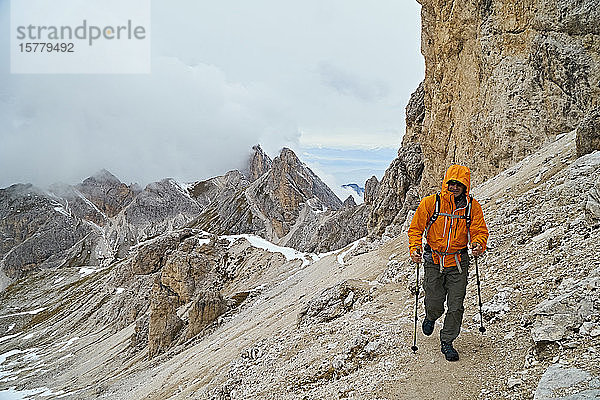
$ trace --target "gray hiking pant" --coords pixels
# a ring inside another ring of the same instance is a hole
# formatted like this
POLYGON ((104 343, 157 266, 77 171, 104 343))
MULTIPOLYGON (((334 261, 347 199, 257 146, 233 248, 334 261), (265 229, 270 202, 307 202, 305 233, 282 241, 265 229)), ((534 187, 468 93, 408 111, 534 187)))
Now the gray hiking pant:
POLYGON ((469 261, 468 256, 464 255, 461 261, 462 274, 456 266, 450 267, 445 267, 442 274, 438 265, 425 261, 424 265, 425 275, 423 285, 425 293, 425 301, 426 319, 434 321, 441 317, 444 312, 444 302, 447 302, 447 310, 444 322, 443 328, 440 332, 440 340, 446 342, 451 342, 459 335, 464 312, 463 302, 465 297, 467 282, 469 261))

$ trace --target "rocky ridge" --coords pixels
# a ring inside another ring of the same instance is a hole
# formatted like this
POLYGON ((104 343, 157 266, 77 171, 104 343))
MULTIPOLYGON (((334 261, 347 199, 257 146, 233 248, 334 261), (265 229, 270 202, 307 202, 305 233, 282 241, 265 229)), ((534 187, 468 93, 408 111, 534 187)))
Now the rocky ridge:
POLYGON ((135 185, 125 185, 109 172, 104 170, 77 185, 55 184, 46 191, 29 185, 17 185, 0 190, 1 235, 0 264, 2 288, 12 281, 37 268, 51 268, 71 265, 106 266, 115 260, 126 258, 132 246, 169 232, 187 227, 204 230, 217 234, 255 234, 280 244, 292 244, 299 249, 309 251, 327 251, 338 248, 366 235, 366 228, 363 221, 364 207, 355 207, 348 204, 338 213, 343 204, 325 184, 288 149, 284 149, 273 161, 256 145, 244 171, 235 170, 205 181, 183 184, 171 179, 151 183, 142 190, 135 185), (352 221, 352 226, 339 222, 348 219, 352 221))

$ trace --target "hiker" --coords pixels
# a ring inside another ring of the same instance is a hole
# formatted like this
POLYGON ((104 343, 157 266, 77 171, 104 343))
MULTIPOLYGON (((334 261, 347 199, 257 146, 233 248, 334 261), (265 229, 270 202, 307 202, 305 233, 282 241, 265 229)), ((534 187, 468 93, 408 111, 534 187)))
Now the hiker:
POLYGON ((469 195, 470 185, 470 171, 466 166, 453 165, 448 168, 442 184, 441 194, 436 194, 425 197, 418 206, 408 231, 410 257, 416 263, 424 262, 425 277, 423 283, 425 294, 424 300, 426 315, 422 325, 422 332, 429 337, 434 331, 435 322, 444 312, 444 301, 448 304, 443 326, 440 332, 441 350, 447 361, 456 361, 460 358, 452 343, 459 335, 464 311, 463 303, 466 292, 469 262, 468 246, 474 256, 480 256, 485 250, 489 234, 483 215, 481 205, 469 195), (422 245, 422 238, 425 233, 427 243, 423 252, 422 245))

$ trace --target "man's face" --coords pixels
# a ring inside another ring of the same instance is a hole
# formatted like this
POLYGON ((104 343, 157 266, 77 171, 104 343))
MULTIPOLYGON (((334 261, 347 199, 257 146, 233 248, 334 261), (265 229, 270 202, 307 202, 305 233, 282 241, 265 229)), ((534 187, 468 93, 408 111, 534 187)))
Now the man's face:
POLYGON ((464 193, 464 186, 459 182, 455 180, 451 180, 449 181, 448 182, 448 190, 452 193, 453 193, 455 197, 457 197, 464 193))

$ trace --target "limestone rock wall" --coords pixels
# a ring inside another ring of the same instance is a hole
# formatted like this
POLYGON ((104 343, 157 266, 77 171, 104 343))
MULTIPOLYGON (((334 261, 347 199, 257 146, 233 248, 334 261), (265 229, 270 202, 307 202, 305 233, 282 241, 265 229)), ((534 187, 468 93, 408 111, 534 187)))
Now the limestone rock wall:
POLYGON ((564 0, 527 0, 518 2, 490 0, 476 1, 418 0, 422 7, 422 53, 425 59, 424 102, 425 109, 422 130, 414 132, 414 140, 422 144, 425 167, 425 175, 421 186, 424 192, 435 192, 447 166, 453 163, 467 164, 472 170, 474 183, 480 183, 528 155, 558 134, 576 129, 584 118, 598 107, 600 95, 600 8, 597 0, 568 1, 564 0))

